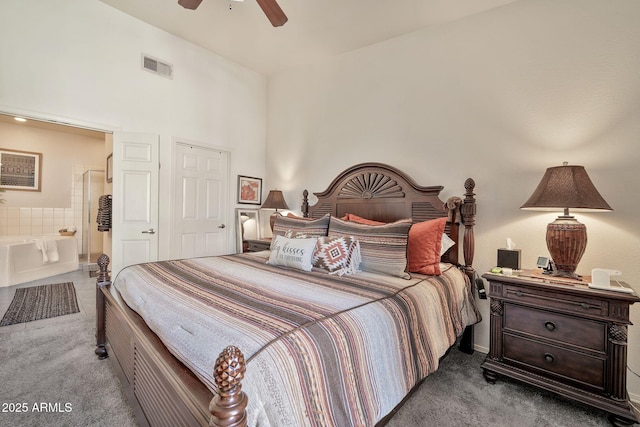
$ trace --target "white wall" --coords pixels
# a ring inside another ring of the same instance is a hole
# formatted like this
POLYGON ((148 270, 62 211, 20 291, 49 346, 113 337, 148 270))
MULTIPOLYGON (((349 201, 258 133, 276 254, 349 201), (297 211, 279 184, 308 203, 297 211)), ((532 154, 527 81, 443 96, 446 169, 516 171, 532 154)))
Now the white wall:
MULTIPOLYGON (((337 173, 356 163, 375 160, 397 166, 423 185, 444 184, 443 198, 464 193, 464 179, 473 176, 477 184, 478 206, 475 267, 482 273, 496 264, 496 249, 505 246, 505 237, 511 237, 522 250, 524 267, 534 268, 537 256, 546 254, 545 227, 556 215, 519 210, 534 190, 547 167, 561 165, 563 161, 584 165, 602 195, 615 210, 611 213, 576 214, 579 220, 587 225, 590 240, 578 271, 586 275, 594 267, 616 268, 624 272, 624 278, 640 293, 640 230, 637 222, 640 154, 640 2, 632 0, 524 0, 448 24, 434 26, 349 53, 322 63, 279 73, 269 80, 269 119, 267 137, 267 181, 283 190, 290 208, 300 206, 302 190, 323 191, 337 173)), ((635 325, 629 328, 629 367, 640 373, 640 303, 631 310, 635 325)), ((485 321, 476 330, 476 345, 488 350, 488 301, 480 301, 485 321)), ((629 373, 629 391, 640 401, 640 379, 629 373)))
POLYGON ((231 150, 230 193, 233 199, 229 213, 229 226, 234 223, 235 179, 237 174, 263 177, 265 169, 266 79, 262 76, 122 13, 96 0, 2 0, 0 7, 0 111, 24 111, 50 118, 60 118, 73 123, 90 124, 102 129, 160 134, 161 187, 163 196, 160 202, 160 257, 168 257, 171 198, 171 137, 182 138, 209 146, 225 147, 231 150), (174 64, 174 76, 172 80, 157 76, 141 69, 142 52, 174 64))
POLYGON ((4 207, 14 207, 69 208, 73 207, 73 194, 72 181, 75 165, 94 165, 98 168, 104 170, 104 159, 103 155, 104 139, 80 134, 69 133, 33 127, 28 125, 6 123, 0 122, 0 148, 21 151, 33 152, 42 154, 41 173, 41 186, 40 191, 24 191, 8 190, 2 194, 0 198, 5 199, 4 207))

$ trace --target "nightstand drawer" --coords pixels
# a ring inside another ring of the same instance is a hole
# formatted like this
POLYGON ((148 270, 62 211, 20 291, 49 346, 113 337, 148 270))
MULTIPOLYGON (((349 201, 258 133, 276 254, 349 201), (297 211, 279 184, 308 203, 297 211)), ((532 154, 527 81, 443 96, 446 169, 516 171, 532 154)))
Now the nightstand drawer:
POLYGON ((504 303, 504 330, 521 332, 558 341, 604 353, 606 348, 606 327, 604 323, 536 309, 513 304, 504 303))
POLYGON ((248 239, 245 241, 247 241, 249 245, 248 250, 250 252, 257 252, 266 250, 270 249, 271 239, 267 239, 255 240, 248 239))
POLYGON ((602 299, 591 298, 587 296, 582 297, 578 297, 574 295, 568 296, 556 292, 534 291, 518 286, 507 285, 503 287, 503 297, 519 302, 537 305, 546 308, 551 308, 574 313, 581 315, 608 316, 608 302, 602 299))
POLYGON ((519 364, 524 364, 551 373, 595 387, 601 391, 604 387, 605 358, 591 357, 580 353, 528 339, 504 334, 504 359, 519 364))

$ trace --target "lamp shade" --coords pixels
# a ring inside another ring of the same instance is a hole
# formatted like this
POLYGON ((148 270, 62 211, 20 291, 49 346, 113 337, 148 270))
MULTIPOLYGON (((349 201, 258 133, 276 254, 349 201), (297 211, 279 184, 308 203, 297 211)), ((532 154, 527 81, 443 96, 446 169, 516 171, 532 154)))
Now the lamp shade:
POLYGON ((278 190, 270 190, 268 195, 265 201, 260 208, 271 209, 288 209, 288 206, 284 198, 282 191, 278 190))
POLYGON ((275 209, 275 211, 270 217, 270 227, 273 232, 275 222, 278 215, 281 215, 276 211, 279 209, 288 209, 288 206, 284 198, 282 191, 278 190, 270 190, 268 195, 264 203, 262 204, 261 208, 270 209, 275 209))
POLYGON ((520 209, 545 210, 566 209, 568 208, 581 211, 611 211, 612 209, 596 189, 583 166, 569 165, 565 162, 562 166, 548 168, 538 186, 529 199, 522 205, 520 209))
POLYGON ((550 210, 561 209, 565 212, 553 222, 548 224, 546 238, 547 247, 555 265, 553 275, 575 279, 582 279, 574 272, 586 248, 587 242, 586 226, 569 214, 569 209, 581 211, 611 211, 612 209, 599 193, 588 176, 583 166, 568 165, 566 161, 562 166, 548 168, 538 186, 530 198, 521 208, 536 210, 550 210))

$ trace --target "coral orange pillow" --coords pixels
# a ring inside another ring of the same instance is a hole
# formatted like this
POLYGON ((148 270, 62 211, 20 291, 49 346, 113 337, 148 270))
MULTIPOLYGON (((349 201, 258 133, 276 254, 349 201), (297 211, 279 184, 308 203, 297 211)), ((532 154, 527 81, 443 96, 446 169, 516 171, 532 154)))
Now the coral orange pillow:
POLYGON ((289 218, 304 220, 310 221, 314 219, 310 217, 301 217, 294 214, 290 212, 285 215, 289 218))
POLYGON ((446 225, 447 217, 436 219, 413 224, 409 232, 408 247, 408 271, 430 275, 440 275, 441 273, 439 266, 442 241, 442 236, 446 225))
POLYGON ((347 213, 341 219, 346 221, 350 221, 362 224, 369 225, 382 225, 386 224, 386 223, 378 221, 372 220, 367 219, 353 214, 347 213))

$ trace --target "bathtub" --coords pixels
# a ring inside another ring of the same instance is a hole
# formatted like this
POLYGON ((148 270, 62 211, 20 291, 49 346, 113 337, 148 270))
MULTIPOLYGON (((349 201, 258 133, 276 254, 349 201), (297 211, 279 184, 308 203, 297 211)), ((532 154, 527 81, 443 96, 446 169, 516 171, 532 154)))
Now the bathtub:
POLYGON ((5 287, 77 270, 79 266, 78 244, 75 237, 67 236, 53 235, 49 236, 8 236, 0 237, 0 287, 5 287), (44 263, 42 251, 38 247, 34 239, 55 239, 59 258, 57 262, 44 263))

